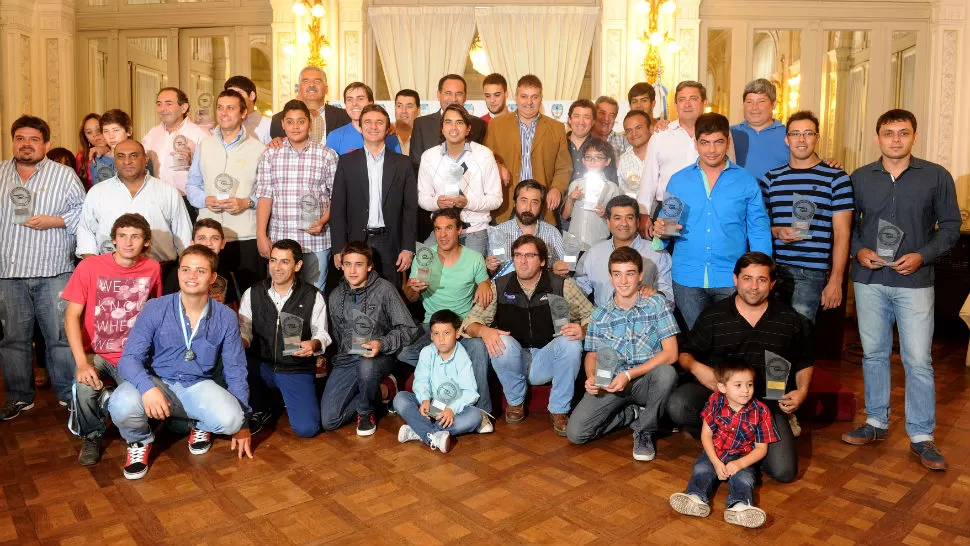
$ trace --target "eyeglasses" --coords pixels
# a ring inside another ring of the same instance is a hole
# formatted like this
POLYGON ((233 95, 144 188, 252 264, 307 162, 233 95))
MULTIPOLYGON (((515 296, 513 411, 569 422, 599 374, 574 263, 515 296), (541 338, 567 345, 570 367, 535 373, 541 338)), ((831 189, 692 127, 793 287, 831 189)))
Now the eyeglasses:
POLYGON ((595 162, 606 161, 607 159, 605 155, 584 155, 583 158, 586 161, 595 162))
POLYGON ((816 137, 819 133, 813 131, 797 132, 793 131, 787 133, 787 136, 792 139, 798 139, 803 137, 807 139, 816 137))
POLYGON ((517 252, 513 254, 513 258, 517 260, 524 259, 530 260, 535 259, 539 257, 539 253, 521 253, 517 252))

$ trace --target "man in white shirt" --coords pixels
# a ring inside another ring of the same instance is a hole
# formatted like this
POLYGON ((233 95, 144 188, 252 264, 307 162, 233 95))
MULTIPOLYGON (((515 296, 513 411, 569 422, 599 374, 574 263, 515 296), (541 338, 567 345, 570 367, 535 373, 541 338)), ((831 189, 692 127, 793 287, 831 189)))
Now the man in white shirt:
POLYGON ((644 163, 651 134, 651 121, 647 113, 641 110, 631 110, 626 115, 623 122, 625 138, 630 145, 629 149, 620 156, 617 168, 618 182, 623 193, 631 197, 636 197, 639 188, 644 163))
POLYGON ((141 141, 149 158, 155 167, 155 172, 161 181, 177 189, 180 195, 185 195, 185 188, 194 152, 200 141, 210 134, 187 118, 190 108, 188 96, 181 90, 174 87, 161 88, 157 96, 156 111, 161 121, 159 125, 151 129, 141 141))
POLYGON ((253 136, 265 145, 269 143, 271 139, 271 118, 262 115, 255 106, 255 102, 257 99, 257 90, 253 81, 245 76, 237 75, 229 78, 224 85, 224 90, 232 90, 238 92, 244 99, 246 103, 246 114, 244 120, 244 126, 248 134, 253 136))

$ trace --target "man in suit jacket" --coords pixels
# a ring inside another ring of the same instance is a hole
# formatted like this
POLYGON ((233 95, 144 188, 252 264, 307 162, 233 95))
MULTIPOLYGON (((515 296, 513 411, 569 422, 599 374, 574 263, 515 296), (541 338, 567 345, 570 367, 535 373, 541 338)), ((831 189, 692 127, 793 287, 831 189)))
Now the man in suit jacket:
MULTIPOLYGON (((464 105, 466 100, 466 82, 462 76, 454 74, 449 74, 439 79, 437 96, 440 106, 440 110, 434 113, 418 117, 414 122, 410 145, 410 158, 417 172, 421 156, 426 150, 441 144, 441 112, 451 104, 464 105)), ((476 116, 472 116, 469 139, 480 144, 484 142, 486 131, 486 123, 476 116)))
MULTIPOLYGON (((360 121, 365 146, 339 157, 332 194, 330 224, 333 249, 342 249, 349 241, 365 241, 373 248, 375 269, 384 278, 396 286, 401 287, 401 273, 410 267, 416 243, 417 189, 414 171, 407 157, 385 148, 385 138, 390 122, 388 113, 380 105, 370 104, 362 109, 360 121)), ((340 254, 334 254, 335 265, 339 268, 341 263, 340 254)))
MULTIPOLYGON (((326 75, 321 68, 314 66, 307 66, 300 72, 298 92, 296 98, 304 102, 309 109, 313 117, 312 121, 310 138, 314 141, 325 145, 327 133, 350 123, 350 119, 346 111, 324 103, 328 88, 326 75)), ((282 126, 283 111, 273 115, 271 122, 270 133, 271 138, 285 138, 285 133, 282 126)))
POLYGON ((540 115, 542 96, 542 84, 537 76, 527 75, 518 80, 515 97, 517 109, 513 115, 501 115, 490 120, 485 145, 492 150, 499 165, 504 188, 505 197, 501 206, 492 213, 499 224, 510 218, 514 209, 513 192, 517 182, 528 179, 534 179, 547 188, 546 197, 545 222, 555 225, 555 211, 559 206, 569 183, 572 167, 564 126, 556 120, 540 115), (523 159, 523 150, 529 156, 523 159))

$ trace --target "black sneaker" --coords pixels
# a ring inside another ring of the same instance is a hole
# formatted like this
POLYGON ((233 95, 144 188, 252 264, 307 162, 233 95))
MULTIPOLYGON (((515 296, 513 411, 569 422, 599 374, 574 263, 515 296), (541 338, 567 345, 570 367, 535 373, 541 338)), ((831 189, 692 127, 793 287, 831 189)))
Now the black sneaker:
POLYGON ((78 461, 79 465, 86 466, 96 465, 100 460, 102 455, 101 448, 101 436, 97 437, 89 438, 88 437, 82 438, 82 446, 79 454, 78 461))
POLYGON ((638 461, 652 461, 656 455, 656 450, 652 433, 641 431, 635 431, 633 434, 633 458, 638 461))
POLYGON ((933 441, 923 441, 925 442, 911 443, 911 451, 920 458, 921 464, 928 469, 941 471, 948 469, 944 457, 936 447, 933 441))
POLYGON ((252 436, 260 432, 264 427, 272 418, 271 412, 252 412, 249 423, 250 424, 249 429, 252 436))
POLYGON ((846 443, 853 445, 862 445, 877 441, 885 440, 888 434, 888 429, 879 428, 875 427, 868 423, 864 424, 852 430, 845 433, 841 436, 841 440, 846 443))
POLYGON ((34 404, 30 403, 14 401, 8 401, 0 410, 0 421, 11 420, 17 417, 22 411, 26 411, 34 408, 34 404))
POLYGON ((133 480, 142 478, 147 473, 149 456, 152 444, 137 442, 128 444, 127 453, 128 453, 124 469, 124 475, 126 479, 133 480))
POLYGON ((369 436, 374 434, 377 429, 373 413, 364 415, 358 414, 357 435, 360 436, 369 436))
POLYGON ((194 455, 199 455, 207 453, 210 449, 212 445, 212 434, 208 432, 200 430, 192 427, 188 439, 189 452, 194 455))

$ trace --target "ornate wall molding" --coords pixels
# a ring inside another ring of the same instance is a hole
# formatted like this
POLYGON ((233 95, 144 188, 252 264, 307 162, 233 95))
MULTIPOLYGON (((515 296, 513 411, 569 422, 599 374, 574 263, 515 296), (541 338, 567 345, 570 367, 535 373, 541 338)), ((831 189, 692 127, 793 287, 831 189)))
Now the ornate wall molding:
POLYGON ((938 162, 946 168, 951 169, 953 142, 955 97, 958 34, 956 30, 944 30, 942 38, 942 54, 941 79, 939 88, 941 92, 939 106, 939 144, 937 158, 938 162))
POLYGON ((623 65, 621 60, 623 48, 622 29, 608 29, 606 33, 606 42, 605 47, 607 56, 606 63, 607 74, 604 84, 604 94, 615 97, 625 97, 625 92, 621 88, 621 72, 623 65))
POLYGON ((62 133, 61 112, 60 106, 61 104, 59 46, 57 38, 46 38, 46 77, 47 99, 47 121, 51 127, 52 135, 52 141, 59 142, 62 133))
POLYGON ((32 99, 31 70, 31 57, 30 36, 21 34, 20 39, 20 66, 19 68, 21 80, 23 83, 21 90, 20 102, 21 106, 21 113, 30 113, 33 111, 31 97, 32 99))

